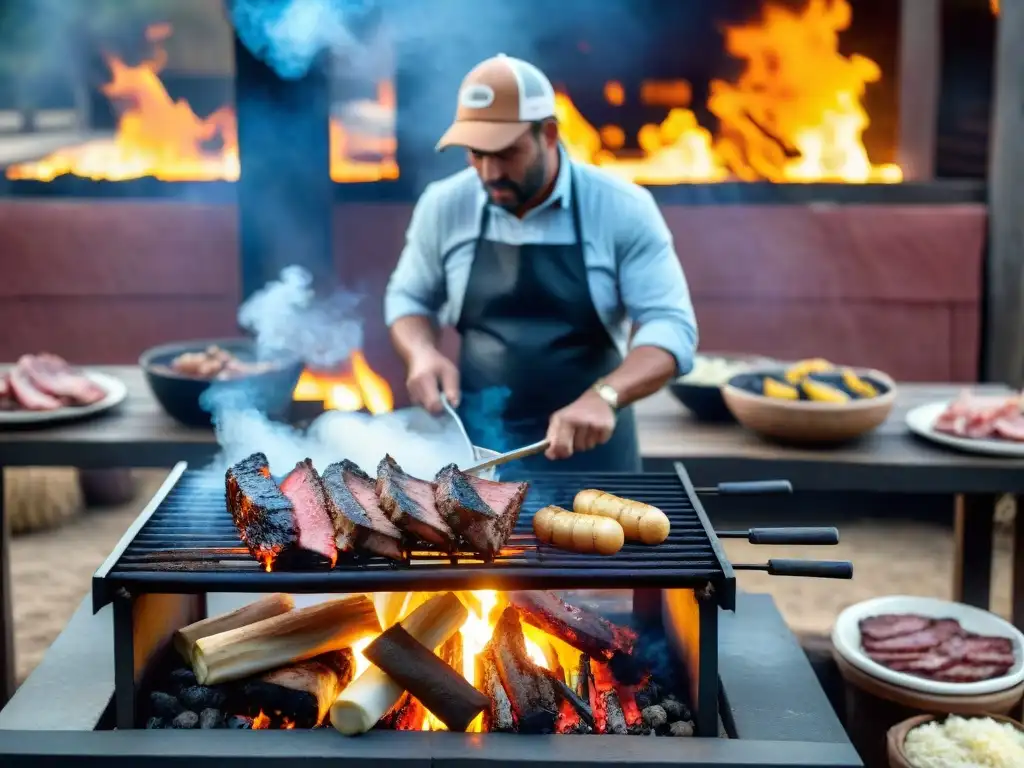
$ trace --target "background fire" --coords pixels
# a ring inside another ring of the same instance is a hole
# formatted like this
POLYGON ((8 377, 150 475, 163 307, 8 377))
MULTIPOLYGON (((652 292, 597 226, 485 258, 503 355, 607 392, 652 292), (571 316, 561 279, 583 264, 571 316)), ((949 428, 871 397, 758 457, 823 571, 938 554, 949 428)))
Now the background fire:
MULTIPOLYGON (((598 164, 641 184, 731 181, 891 183, 903 180, 898 165, 872 163, 862 138, 871 121, 862 101, 867 87, 883 77, 877 62, 864 56, 840 52, 839 34, 850 27, 852 12, 849 0, 808 0, 800 10, 766 1, 755 21, 725 28, 726 52, 743 65, 737 78, 711 80, 706 108, 719 122, 715 132, 702 125, 691 103, 691 90, 685 81, 646 83, 639 93, 628 93, 621 83, 612 80, 603 87, 606 103, 619 108, 636 99, 669 109, 662 122, 642 125, 634 140, 639 150, 627 150, 627 134, 619 124, 592 125, 564 90, 558 97, 558 115, 568 151, 578 160, 598 164)), ((226 105, 201 119, 186 99, 172 100, 159 76, 168 59, 160 43, 171 33, 169 24, 151 26, 146 35, 155 50, 150 58, 132 67, 113 54, 106 57, 112 75, 102 92, 121 109, 115 137, 60 150, 41 160, 8 167, 7 178, 47 181, 66 174, 101 180, 124 180, 149 176, 165 181, 237 180, 239 171, 234 110, 226 105)), ((337 182, 371 182, 399 178, 395 137, 351 130, 334 118, 330 125, 332 178, 337 182)), ((366 114, 396 114, 395 84, 386 80, 377 84, 376 99, 363 105, 366 114)))

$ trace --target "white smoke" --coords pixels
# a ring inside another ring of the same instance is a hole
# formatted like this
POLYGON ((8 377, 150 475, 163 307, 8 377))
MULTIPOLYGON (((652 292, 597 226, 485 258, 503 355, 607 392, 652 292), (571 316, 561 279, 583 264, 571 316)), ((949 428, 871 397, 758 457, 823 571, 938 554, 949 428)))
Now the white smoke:
POLYGON ((283 269, 278 280, 269 283, 250 297, 240 308, 237 315, 239 324, 254 335, 260 358, 273 358, 285 355, 298 357, 314 368, 333 369, 348 360, 352 352, 361 348, 363 340, 363 321, 357 310, 362 297, 339 288, 325 298, 315 296, 312 274, 304 268, 293 265, 283 269))

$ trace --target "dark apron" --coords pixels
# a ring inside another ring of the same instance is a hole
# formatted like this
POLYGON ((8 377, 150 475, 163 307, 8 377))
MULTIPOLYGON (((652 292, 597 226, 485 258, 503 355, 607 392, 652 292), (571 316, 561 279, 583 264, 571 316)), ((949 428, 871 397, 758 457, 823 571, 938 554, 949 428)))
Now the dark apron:
MULTIPOLYGON (((460 414, 475 445, 503 452, 538 441, 545 436, 551 414, 569 404, 622 363, 622 357, 594 307, 589 288, 575 179, 570 165, 571 211, 576 242, 564 245, 511 245, 485 239, 491 207, 485 202, 462 310, 456 327, 461 336, 460 368, 462 392, 460 414)), ((610 442, 562 461, 550 461, 541 454, 503 467, 501 476, 527 475, 540 471, 639 472, 641 467, 634 412, 628 407, 618 411, 616 428, 610 442)))

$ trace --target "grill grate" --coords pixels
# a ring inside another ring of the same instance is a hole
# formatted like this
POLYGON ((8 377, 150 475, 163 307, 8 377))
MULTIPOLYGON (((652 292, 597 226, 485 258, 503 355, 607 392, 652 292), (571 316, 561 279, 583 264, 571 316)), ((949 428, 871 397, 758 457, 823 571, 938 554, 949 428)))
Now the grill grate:
POLYGON ((460 589, 644 588, 693 587, 732 581, 732 573, 702 510, 695 509, 691 483, 680 465, 675 473, 625 474, 561 473, 538 476, 533 481, 517 525, 503 552, 488 564, 469 554, 462 556, 416 548, 400 564, 380 557, 341 556, 337 565, 329 571, 264 571, 243 545, 226 507, 223 474, 184 468, 180 463, 156 497, 125 535, 120 545, 94 576, 94 609, 109 603, 114 590, 122 587, 133 593, 267 592, 272 591, 300 592, 383 591, 460 589), (539 543, 532 533, 532 514, 548 503, 570 508, 576 491, 589 486, 660 507, 671 520, 671 532, 667 541, 656 547, 627 543, 616 556, 606 557, 567 552, 539 543))

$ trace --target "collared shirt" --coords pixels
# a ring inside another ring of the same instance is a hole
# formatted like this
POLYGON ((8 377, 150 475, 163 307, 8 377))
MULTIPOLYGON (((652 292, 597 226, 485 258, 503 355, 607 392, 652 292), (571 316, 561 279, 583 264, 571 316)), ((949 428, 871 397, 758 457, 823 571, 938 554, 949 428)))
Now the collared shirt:
MULTIPOLYGON (((492 204, 485 238, 509 244, 567 244, 575 242, 569 195, 578 195, 585 260, 591 297, 600 317, 623 356, 631 346, 656 346, 674 355, 679 376, 690 371, 699 335, 686 280, 673 245, 672 235, 649 191, 591 165, 572 163, 562 149, 560 170, 551 196, 521 218, 492 204)), ((427 185, 416 206, 407 231, 406 244, 388 284, 383 302, 387 326, 406 316, 425 316, 454 327, 460 316, 481 223, 481 210, 489 198, 473 167, 427 185)))

